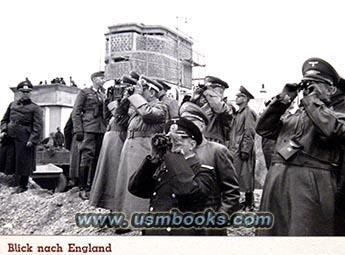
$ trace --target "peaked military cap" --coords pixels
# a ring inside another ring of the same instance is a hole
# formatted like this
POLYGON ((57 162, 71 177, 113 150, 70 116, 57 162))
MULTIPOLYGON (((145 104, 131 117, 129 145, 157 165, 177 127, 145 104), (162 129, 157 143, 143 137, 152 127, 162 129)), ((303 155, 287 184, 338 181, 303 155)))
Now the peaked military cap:
POLYGON ((164 90, 167 91, 170 89, 171 89, 171 87, 168 83, 163 80, 160 79, 156 79, 157 82, 162 85, 164 90))
POLYGON ((206 126, 207 126, 209 122, 208 118, 202 109, 197 105, 189 101, 186 101, 180 106, 179 111, 179 115, 185 117, 183 116, 187 117, 187 116, 196 118, 204 122, 206 126))
POLYGON ((254 99, 254 97, 245 87, 241 85, 239 89, 240 93, 238 94, 243 94, 247 96, 249 100, 252 99, 254 99))
POLYGON ((140 76, 137 72, 133 71, 131 71, 130 74, 131 77, 137 80, 139 80, 140 76))
POLYGON ((228 84, 224 81, 216 77, 211 76, 207 76, 204 78, 205 84, 206 86, 217 85, 219 85, 225 88, 229 88, 228 84))
POLYGON ((24 81, 20 82, 17 86, 17 90, 22 91, 31 91, 33 87, 34 86, 30 83, 32 82, 30 82, 26 80, 27 81, 24 81))
POLYGON ((93 73, 91 76, 91 80, 93 80, 93 78, 98 77, 104 77, 104 71, 100 71, 93 73))
POLYGON ((303 80, 313 80, 326 82, 331 85, 332 85, 336 86, 340 79, 340 77, 337 72, 329 63, 322 59, 318 58, 311 58, 307 60, 303 64, 302 68, 303 80))
POLYGON ((202 136, 201 132, 197 126, 191 121, 183 117, 178 117, 170 120, 166 123, 165 128, 165 132, 168 133, 175 133, 186 137, 186 136, 191 138, 196 141, 197 145, 201 144, 202 140, 202 136))
POLYGON ((133 85, 137 84, 137 80, 129 76, 125 75, 124 75, 121 77, 122 83, 132 84, 133 85))
POLYGON ((143 75, 141 75, 140 78, 142 80, 147 84, 144 85, 146 85, 158 92, 162 90, 163 90, 163 86, 159 83, 143 75))

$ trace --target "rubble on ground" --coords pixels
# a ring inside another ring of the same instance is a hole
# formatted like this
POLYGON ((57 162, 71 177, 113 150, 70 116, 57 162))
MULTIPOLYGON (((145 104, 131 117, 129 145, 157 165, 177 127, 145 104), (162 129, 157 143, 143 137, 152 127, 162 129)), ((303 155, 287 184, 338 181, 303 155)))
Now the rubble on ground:
MULTIPOLYGON (((77 187, 71 189, 66 192, 60 193, 54 193, 49 190, 43 189, 30 179, 29 188, 26 192, 12 194, 16 188, 13 176, 7 176, 0 172, 0 235, 105 235, 103 236, 115 235, 115 229, 104 227, 106 228, 81 228, 75 225, 75 213, 87 213, 91 212, 106 213, 110 211, 104 209, 91 207, 87 201, 83 201, 79 196, 77 187)), ((234 236, 250 236, 254 235, 254 230, 242 228, 240 229, 230 228, 227 235, 234 236)), ((260 197, 260 191, 255 193, 255 200, 256 208, 258 208, 260 197)), ((140 235, 140 231, 135 231, 124 235, 140 235)))

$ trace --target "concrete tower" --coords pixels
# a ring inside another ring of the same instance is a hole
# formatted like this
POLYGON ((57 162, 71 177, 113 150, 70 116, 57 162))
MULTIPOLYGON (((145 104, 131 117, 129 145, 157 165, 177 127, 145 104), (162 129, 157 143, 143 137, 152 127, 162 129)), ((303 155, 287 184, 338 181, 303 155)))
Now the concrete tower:
POLYGON ((192 71, 193 63, 192 41, 181 35, 169 29, 162 26, 148 26, 141 24, 130 23, 128 24, 121 24, 108 27, 109 32, 105 34, 106 39, 105 68, 105 74, 108 79, 115 79, 120 78, 123 74, 127 74, 132 70, 150 77, 163 79, 181 88, 191 89, 192 85, 192 71))

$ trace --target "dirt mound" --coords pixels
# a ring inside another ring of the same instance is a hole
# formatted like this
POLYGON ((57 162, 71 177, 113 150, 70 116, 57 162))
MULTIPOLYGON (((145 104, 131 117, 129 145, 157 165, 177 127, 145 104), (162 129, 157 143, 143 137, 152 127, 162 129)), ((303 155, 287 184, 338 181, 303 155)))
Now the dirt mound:
MULTIPOLYGON (((0 235, 116 235, 114 229, 110 228, 80 228, 75 225, 75 214, 79 212, 89 212, 106 213, 110 211, 92 207, 87 202, 80 199, 78 193, 78 188, 74 188, 64 193, 54 193, 49 190, 43 189, 30 179, 29 185, 29 189, 25 192, 17 194, 11 194, 16 189, 14 186, 15 182, 13 176, 7 176, 0 172, 0 235)), ((228 235, 233 236, 250 236, 254 235, 254 229, 228 229, 228 235)), ((260 192, 255 193, 256 208, 260 199, 260 192)), ((124 235, 140 235, 140 231, 135 231, 124 235)))

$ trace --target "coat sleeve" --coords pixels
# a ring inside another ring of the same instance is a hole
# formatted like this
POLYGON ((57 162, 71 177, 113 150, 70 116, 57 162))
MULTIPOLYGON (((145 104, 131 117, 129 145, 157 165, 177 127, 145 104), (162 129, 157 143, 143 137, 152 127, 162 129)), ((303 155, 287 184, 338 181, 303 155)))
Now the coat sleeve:
POLYGON ((179 106, 177 100, 171 100, 168 107, 169 107, 169 112, 170 118, 178 117, 180 115, 178 114, 179 106))
POLYGON ((230 151, 223 145, 222 148, 216 152, 216 174, 219 181, 218 182, 220 186, 222 199, 220 210, 230 214, 238 210, 240 194, 239 189, 239 184, 238 177, 235 170, 234 166, 231 160, 232 158, 230 151))
POLYGON ((168 152, 165 157, 165 161, 167 169, 171 172, 172 180, 172 189, 175 194, 180 197, 184 199, 205 199, 208 197, 215 182, 215 177, 212 171, 208 169, 202 169, 200 163, 193 166, 189 165, 189 164, 182 154, 168 152), (195 167, 194 172, 192 167, 195 167))
POLYGON ((131 103, 135 108, 137 112, 142 118, 144 123, 152 124, 165 122, 168 112, 167 105, 163 103, 157 103, 157 104, 153 106, 149 105, 147 101, 140 95, 138 94, 134 94, 128 98, 131 103))
POLYGON ((42 109, 38 106, 37 105, 33 113, 33 117, 32 130, 29 139, 33 144, 37 145, 41 139, 43 126, 43 119, 42 117, 43 113, 42 109))
POLYGON ((337 116, 337 114, 326 106, 316 95, 309 95, 304 97, 301 101, 306 111, 308 116, 312 122, 320 136, 326 139, 332 138, 333 139, 339 139, 343 141, 345 140, 345 123, 339 117, 339 112, 337 116))
POLYGON ((134 173, 130 178, 129 180, 128 189, 129 192, 134 195, 143 198, 150 198, 154 190, 154 182, 153 175, 158 167, 160 165, 152 163, 151 158, 150 156, 147 156, 144 160, 141 165, 134 173))
POLYGON ((249 154, 251 154, 253 150, 255 139, 255 130, 256 118, 256 114, 250 110, 248 108, 246 114, 245 118, 244 131, 244 132, 241 143, 240 144, 240 151, 249 154))
POLYGON ((77 96, 73 109, 72 113, 72 117, 74 133, 81 132, 83 132, 82 113, 83 108, 86 100, 86 95, 84 91, 82 90, 80 90, 77 96))
POLYGON ((205 91, 204 92, 203 94, 211 108, 214 113, 219 114, 226 114, 231 116, 232 118, 233 113, 233 109, 221 99, 222 98, 213 91, 209 89, 205 91))
POLYGON ((116 123, 122 127, 126 127, 128 126, 128 122, 130 117, 128 112, 130 104, 130 101, 126 98, 124 98, 119 104, 115 111, 115 119, 116 123))
POLYGON ((275 140, 276 140, 279 134, 282 124, 281 118, 284 113, 285 113, 289 106, 288 104, 283 104, 280 99, 279 94, 278 96, 274 98, 267 108, 262 114, 259 119, 256 126, 256 131, 260 136, 275 140))
POLYGON ((1 121, 1 132, 7 132, 7 126, 10 121, 10 115, 11 107, 12 103, 10 103, 1 121))

